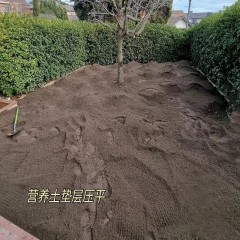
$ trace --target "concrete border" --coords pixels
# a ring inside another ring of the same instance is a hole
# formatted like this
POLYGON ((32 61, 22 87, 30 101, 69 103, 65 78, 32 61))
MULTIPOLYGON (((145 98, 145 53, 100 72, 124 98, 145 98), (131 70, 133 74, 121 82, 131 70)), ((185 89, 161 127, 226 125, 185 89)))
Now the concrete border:
POLYGON ((14 224, 10 222, 4 218, 0 216, 0 239, 3 240, 40 240, 25 231, 14 224))
POLYGON ((74 72, 68 73, 68 74, 58 78, 54 80, 51 80, 44 85, 39 88, 43 88, 54 85, 55 83, 56 82, 62 79, 63 78, 64 78, 78 71, 85 69, 87 67, 92 66, 94 65, 85 65, 81 67, 73 71, 74 72))
POLYGON ((16 107, 17 106, 17 102, 15 101, 5 99, 1 98, 0 97, 0 102, 8 105, 4 106, 6 107, 0 108, 0 113, 4 112, 2 111, 10 110, 16 107))
MULTIPOLYGON (((92 66, 94 65, 85 65, 65 75, 54 80, 51 80, 44 85, 43 85, 39 88, 46 88, 46 87, 54 85, 55 83, 56 82, 62 79, 63 78, 68 76, 75 72, 85 69, 87 67, 92 66)), ((13 100, 8 100, 0 97, 0 102, 8 104, 8 105, 2 108, 0 108, 0 113, 1 113, 7 110, 10 110, 16 107, 17 105, 17 101, 13 100)), ((26 97, 27 95, 28 94, 25 94, 21 95, 18 99, 20 100, 26 97)))

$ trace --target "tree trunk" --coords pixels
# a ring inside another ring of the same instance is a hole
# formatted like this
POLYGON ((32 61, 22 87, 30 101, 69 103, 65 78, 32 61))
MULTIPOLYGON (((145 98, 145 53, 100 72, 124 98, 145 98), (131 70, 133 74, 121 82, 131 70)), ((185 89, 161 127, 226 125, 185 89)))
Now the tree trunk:
POLYGON ((117 48, 118 46, 117 54, 118 70, 118 76, 117 83, 119 84, 123 83, 124 79, 123 66, 123 34, 122 30, 118 27, 117 38, 117 48))

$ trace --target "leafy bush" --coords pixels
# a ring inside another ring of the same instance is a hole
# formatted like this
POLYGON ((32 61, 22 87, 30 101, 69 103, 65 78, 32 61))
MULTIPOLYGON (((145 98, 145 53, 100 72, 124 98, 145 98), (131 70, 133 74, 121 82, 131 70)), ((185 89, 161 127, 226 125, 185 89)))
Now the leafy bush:
MULTIPOLYGON (((96 63, 105 65, 116 63, 116 38, 114 33, 108 28, 102 25, 88 22, 77 22, 57 20, 58 19, 50 20, 8 14, 6 15, 0 15, 0 93, 10 96, 26 92, 31 91, 36 87, 42 85, 48 81, 67 74, 83 65, 96 63)), ((180 59, 186 56, 186 52, 187 34, 175 28, 158 24, 149 24, 141 37, 135 39, 127 38, 124 44, 125 62, 134 60, 144 63, 153 60, 160 62, 173 61, 180 59)))
POLYGON ((115 35, 109 28, 98 23, 92 24, 94 23, 85 22, 84 27, 86 45, 85 43, 87 55, 86 64, 92 64, 96 63, 98 64, 105 65, 112 64, 116 62, 116 56, 117 52, 116 47, 116 39, 115 35))
POLYGON ((69 21, 39 19, 12 15, 0 15, 0 22, 3 30, 0 32, 3 34, 0 45, 0 92, 6 95, 10 96, 30 91, 52 79, 63 76, 77 68, 84 65, 86 56, 85 51, 85 44, 83 31, 80 23, 76 24, 69 21))
POLYGON ((146 63, 150 61, 165 62, 171 61, 175 61, 179 60, 183 58, 187 58, 189 54, 186 49, 190 49, 186 45, 188 36, 187 33, 176 28, 165 25, 157 24, 148 24, 145 29, 145 30, 141 36, 135 39, 130 37, 125 41, 124 51, 125 53, 125 62, 128 62, 134 60, 142 63, 146 63))
MULTIPOLYGON (((142 35, 140 37, 134 38, 129 37, 125 38, 124 47, 124 62, 126 63, 134 60, 143 63, 151 61, 163 62, 172 61, 176 61, 183 58, 188 58, 189 54, 188 36, 187 32, 182 31, 174 27, 158 24, 148 24, 142 35)), ((116 38, 114 33, 104 26, 99 24, 86 24, 85 26, 86 48, 88 53, 87 64, 99 63, 100 64, 111 64, 116 62, 116 38)))
POLYGON ((204 20, 190 31, 191 47, 191 53, 193 62, 209 79, 224 96, 229 101, 231 111, 240 107, 240 0, 236 4, 222 12, 214 15, 204 20))

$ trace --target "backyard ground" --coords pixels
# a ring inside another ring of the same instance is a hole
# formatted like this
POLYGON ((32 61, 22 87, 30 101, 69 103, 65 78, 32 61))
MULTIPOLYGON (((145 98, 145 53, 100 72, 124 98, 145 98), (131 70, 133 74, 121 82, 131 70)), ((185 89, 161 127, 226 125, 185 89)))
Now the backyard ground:
POLYGON ((225 103, 206 80, 185 61, 174 63, 155 63, 141 64, 134 62, 125 65, 125 84, 120 88, 115 84, 117 65, 105 66, 93 65, 77 71, 45 88, 38 89, 19 101, 21 133, 12 138, 5 136, 10 132, 15 111, 11 110, 0 115, 0 215, 42 240, 119 240, 161 240, 240 239, 240 114, 235 111, 230 118, 224 115, 225 103), (28 203, 30 189, 48 189, 52 193, 66 189, 106 189, 106 197, 99 203, 28 203))

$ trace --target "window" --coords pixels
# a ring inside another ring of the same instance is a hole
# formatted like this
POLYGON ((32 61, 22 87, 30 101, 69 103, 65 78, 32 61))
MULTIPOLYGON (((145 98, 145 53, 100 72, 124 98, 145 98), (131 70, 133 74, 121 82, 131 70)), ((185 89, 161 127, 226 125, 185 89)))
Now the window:
POLYGON ((4 5, 2 8, 2 12, 5 13, 9 12, 9 6, 8 5, 4 5))

